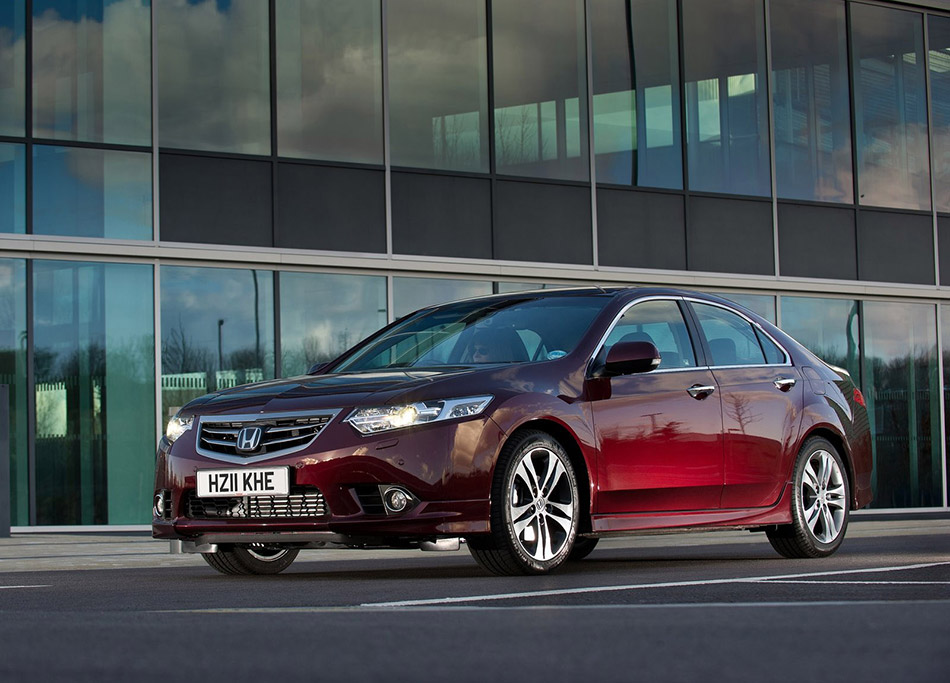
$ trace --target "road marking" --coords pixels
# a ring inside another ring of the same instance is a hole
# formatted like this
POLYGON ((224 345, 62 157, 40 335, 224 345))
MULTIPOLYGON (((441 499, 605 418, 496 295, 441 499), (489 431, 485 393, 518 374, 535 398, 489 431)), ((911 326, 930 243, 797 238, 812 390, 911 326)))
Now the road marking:
POLYGON ((576 588, 467 596, 371 603, 364 603, 359 606, 366 608, 394 608, 504 600, 558 596, 662 588, 674 588, 749 583, 764 583, 785 579, 799 579, 815 577, 901 571, 950 565, 950 561, 888 567, 883 567, 847 570, 837 570, 797 574, 719 579, 605 586, 593 586, 576 588))
POLYGON ((52 587, 49 585, 15 585, 13 586, 0 586, 0 590, 7 589, 24 589, 37 588, 41 588, 52 587))
MULTIPOLYGON (((852 601, 834 600, 830 601, 790 601, 683 603, 615 604, 591 605, 523 605, 510 606, 492 605, 440 605, 412 606, 397 611, 402 612, 436 612, 445 611, 468 612, 505 611, 615 610, 684 609, 711 608, 763 608, 881 606, 950 606, 950 600, 874 600, 852 601)), ((171 610, 154 610, 149 613, 162 614, 318 614, 365 612, 393 613, 398 610, 386 607, 344 606, 314 606, 310 607, 254 607, 232 608, 206 608, 171 610)))

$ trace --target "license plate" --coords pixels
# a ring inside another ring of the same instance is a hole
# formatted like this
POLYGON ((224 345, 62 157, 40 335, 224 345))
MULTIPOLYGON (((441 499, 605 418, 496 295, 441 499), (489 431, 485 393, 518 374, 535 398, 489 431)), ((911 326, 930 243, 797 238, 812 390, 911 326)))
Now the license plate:
POLYGON ((256 468, 213 470, 198 470, 197 475, 197 497, 236 497, 266 495, 287 495, 289 491, 289 467, 278 467, 276 468, 256 468))

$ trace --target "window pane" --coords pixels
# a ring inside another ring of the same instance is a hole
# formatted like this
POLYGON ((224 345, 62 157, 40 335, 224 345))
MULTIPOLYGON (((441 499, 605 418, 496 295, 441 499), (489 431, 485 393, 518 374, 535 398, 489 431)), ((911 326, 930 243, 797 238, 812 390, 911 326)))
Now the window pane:
POLYGON ((36 500, 38 524, 97 524, 148 523, 150 516, 155 443, 153 301, 152 266, 136 265, 35 261, 33 282, 36 424, 36 500))
POLYGON ((38 137, 98 142, 151 145, 151 49, 150 8, 148 0, 33 0, 33 133, 38 137))
POLYGON ((382 80, 380 9, 379 0, 281 0, 276 3, 278 148, 280 156, 382 164, 382 80))
POLYGON ((765 357, 756 336, 752 325, 736 314, 715 306, 692 303, 712 356, 712 365, 719 366, 742 365, 756 365, 765 363, 765 357))
POLYGON ((778 196, 783 198, 853 203, 853 190, 851 137, 845 9, 844 2, 819 2, 815 0, 772 0, 771 5, 772 61, 776 179, 778 196))
POLYGON ((0 143, 0 233, 25 233, 25 145, 16 144, 0 143))
POLYGON ((941 17, 928 15, 929 35, 929 68, 930 72, 932 124, 931 129, 933 133, 935 202, 938 211, 950 212, 950 17, 941 17))
POLYGON ((10 493, 11 525, 29 525, 29 477, 27 443, 27 389, 25 260, 15 259, 0 259, 0 384, 8 385, 7 394, 9 403, 10 493))
POLYGON ((152 200, 151 155, 147 153, 42 146, 37 144, 33 149, 34 168, 33 233, 39 234, 130 239, 152 239, 152 200))
POLYGON ((25 131, 25 17, 24 0, 7 0, 0 4, 0 135, 24 136, 25 131))
POLYGON ((853 300, 786 296, 781 298, 782 312, 782 329, 827 363, 847 369, 851 374, 856 384, 860 384, 860 373, 859 354, 860 342, 858 302, 853 300))
POLYGON ((506 174, 572 180, 587 180, 589 176, 584 1, 580 0, 509 0, 492 5, 494 83, 495 163, 497 172, 506 174))
POLYGON ((306 273, 280 273, 280 286, 281 364, 283 377, 304 374, 312 365, 331 360, 386 324, 386 281, 384 277, 306 273))
POLYGON ((942 471, 939 448, 934 448, 934 444, 940 444, 939 385, 936 342, 936 311, 934 305, 876 302, 864 302, 862 319, 865 349, 863 361, 863 388, 871 422, 874 468, 872 472, 873 506, 880 508, 928 507, 942 505, 942 471))
POLYGON ((487 95, 487 57, 485 0, 464 0, 447 3, 442 0, 401 0, 388 6, 388 22, 391 136, 392 161, 393 165, 480 172, 488 172, 487 95))
POLYGON ((950 492, 950 428, 946 427, 950 424, 950 305, 940 304, 940 323, 942 335, 942 349, 944 369, 943 385, 945 418, 944 447, 944 456, 946 460, 946 468, 947 480, 944 484, 950 492))
POLYGON ((164 424, 187 402, 206 393, 274 377, 274 296, 272 271, 163 266, 161 270, 162 368, 162 415, 164 424))
POLYGON ((852 32, 856 134, 857 147, 859 203, 865 205, 927 210, 931 208, 927 128, 927 109, 925 87, 922 14, 854 3, 852 7, 852 32))
POLYGON ((492 286, 490 282, 431 278, 413 278, 395 277, 393 281, 394 318, 397 319, 423 307, 492 293, 492 286))
POLYGON ((159 135, 160 146, 166 147, 252 154, 270 154, 270 81, 269 76, 268 3, 257 0, 155 0, 158 47, 159 135))
POLYGON ((683 0, 684 71, 686 83, 686 117, 689 184, 692 190, 764 196, 770 195, 770 171, 768 137, 768 106, 765 85, 765 35, 762 3, 756 0, 683 0))
POLYGON ((593 119, 597 182, 682 189, 682 163, 676 3, 672 0, 595 0, 591 5, 593 96, 593 119))
POLYGON ((671 369, 696 366, 695 356, 687 328, 678 305, 672 301, 651 301, 635 305, 624 314, 610 333, 604 345, 604 354, 609 353, 610 348, 617 342, 645 341, 655 344, 661 355, 661 363, 657 369, 671 369))

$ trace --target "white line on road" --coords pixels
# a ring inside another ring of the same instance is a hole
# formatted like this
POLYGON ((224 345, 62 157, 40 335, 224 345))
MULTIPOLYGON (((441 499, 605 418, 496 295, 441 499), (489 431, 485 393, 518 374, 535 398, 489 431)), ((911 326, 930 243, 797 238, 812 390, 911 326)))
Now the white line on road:
MULTIPOLYGON (((490 605, 444 605, 410 606, 399 612, 478 611, 532 611, 657 609, 744 608, 843 607, 868 606, 950 606, 950 600, 873 600, 855 601, 833 600, 829 601, 791 601, 680 603, 549 605, 518 605, 512 606, 490 605)), ((394 614, 395 610, 386 607, 321 606, 304 607, 263 607, 205 608, 153 611, 160 614, 292 614, 375 612, 394 614)))
POLYGON ((762 583, 786 579, 798 579, 814 577, 901 571, 950 565, 950 561, 889 567, 882 567, 847 570, 838 570, 797 574, 687 581, 586 587, 525 592, 452 597, 372 603, 364 603, 359 606, 366 608, 389 608, 410 607, 531 598, 647 589, 656 588, 674 588, 747 583, 762 583))
POLYGON ((24 589, 37 588, 41 588, 52 587, 49 585, 15 585, 13 586, 0 586, 0 590, 7 589, 24 589))
POLYGON ((778 584, 831 585, 950 585, 950 581, 873 581, 851 580, 774 580, 768 582, 778 584))

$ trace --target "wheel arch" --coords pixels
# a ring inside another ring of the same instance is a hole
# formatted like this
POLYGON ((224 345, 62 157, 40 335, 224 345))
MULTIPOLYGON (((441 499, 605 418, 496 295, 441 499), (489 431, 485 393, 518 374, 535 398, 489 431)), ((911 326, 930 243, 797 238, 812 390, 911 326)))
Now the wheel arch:
POLYGON ((844 437, 834 430, 824 425, 819 425, 810 429, 802 438, 800 448, 810 439, 814 437, 820 437, 825 439, 833 445, 841 456, 844 463, 849 486, 851 501, 852 505, 856 505, 855 490, 855 473, 850 451, 847 447, 844 437))
POLYGON ((576 437, 569 428, 556 421, 542 418, 538 418, 522 423, 506 437, 505 442, 520 432, 532 430, 544 432, 559 442, 564 448, 574 468, 578 486, 578 494, 581 500, 579 508, 582 512, 578 528, 578 533, 586 533, 592 530, 591 514, 592 506, 592 480, 587 462, 580 445, 576 437))

